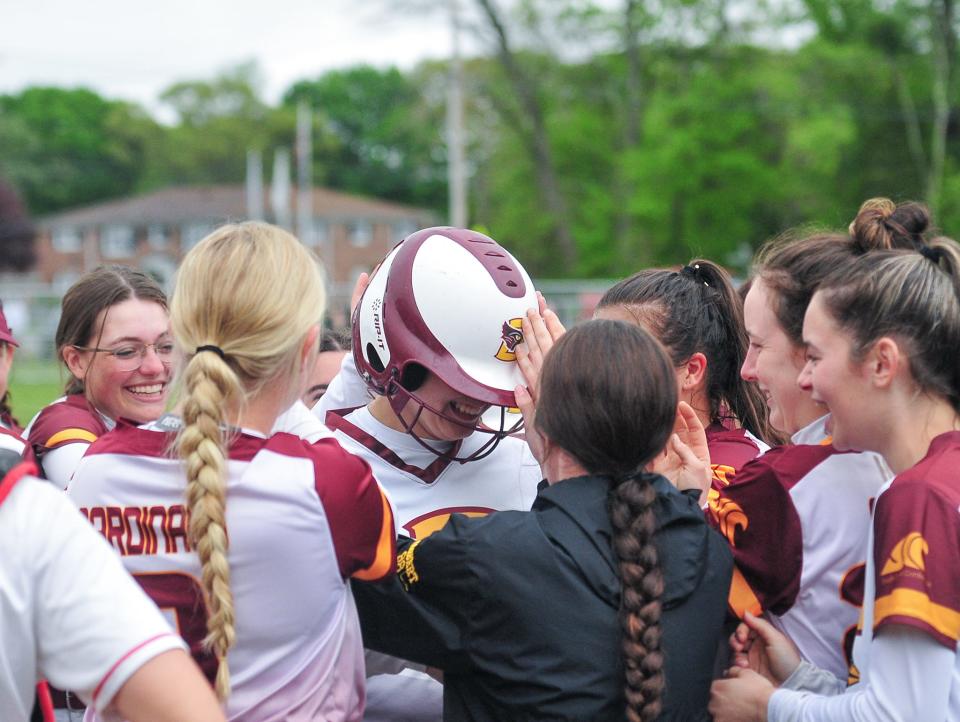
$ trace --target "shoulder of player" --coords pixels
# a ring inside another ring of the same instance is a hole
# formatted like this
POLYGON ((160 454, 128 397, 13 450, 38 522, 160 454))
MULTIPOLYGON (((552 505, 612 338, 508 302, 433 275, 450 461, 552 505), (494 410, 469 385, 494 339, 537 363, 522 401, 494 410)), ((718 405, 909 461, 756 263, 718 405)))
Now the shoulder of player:
POLYGON ((365 476, 370 473, 368 463, 358 456, 347 451, 335 437, 326 437, 312 443, 293 434, 283 432, 272 435, 261 448, 265 451, 292 458, 302 458, 312 462, 317 472, 318 480, 347 476, 365 476))
POLYGON ((878 504, 888 507, 892 504, 899 509, 902 505, 917 506, 935 500, 955 509, 960 508, 960 445, 960 432, 952 432, 935 438, 928 453, 920 462, 896 476, 890 486, 880 497, 878 504))
POLYGON ((75 394, 61 398, 42 409, 31 423, 29 429, 28 442, 35 447, 54 448, 66 443, 80 442, 91 443, 108 431, 102 419, 81 394, 75 394))
POLYGON ((753 438, 747 435, 744 428, 727 429, 711 427, 707 431, 707 441, 710 454, 711 464, 729 466, 736 470, 760 454, 760 448, 753 438))
POLYGON ((744 483, 766 483, 774 479, 789 490, 819 465, 838 452, 830 445, 791 445, 774 448, 744 464, 737 472, 731 487, 744 483))
POLYGON ((102 454, 117 454, 153 457, 169 457, 170 448, 175 437, 175 433, 152 429, 139 427, 131 422, 120 420, 114 429, 103 434, 90 444, 86 452, 87 457, 102 454))

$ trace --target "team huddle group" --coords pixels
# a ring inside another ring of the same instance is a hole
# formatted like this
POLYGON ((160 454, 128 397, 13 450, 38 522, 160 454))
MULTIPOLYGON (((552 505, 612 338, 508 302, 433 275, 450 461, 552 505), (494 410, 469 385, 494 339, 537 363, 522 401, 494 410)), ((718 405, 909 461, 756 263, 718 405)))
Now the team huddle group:
MULTIPOLYGON (((122 266, 102 266, 79 279, 63 298, 55 349, 70 378, 65 393, 21 428, 3 401, 0 435, 0 717, 4 720, 509 720, 960 720, 960 245, 934 233, 923 205, 868 199, 844 231, 788 232, 762 247, 740 289, 720 266, 703 258, 677 269, 644 269, 609 288, 590 319, 565 329, 515 257, 485 234, 449 227, 423 229, 402 240, 356 288, 351 347, 319 401, 310 387, 322 350, 325 289, 317 259, 287 231, 256 221, 220 227, 190 250, 181 264, 171 300, 147 275, 122 266)), ((0 382, 8 372, 17 340, 0 314, 0 382)))

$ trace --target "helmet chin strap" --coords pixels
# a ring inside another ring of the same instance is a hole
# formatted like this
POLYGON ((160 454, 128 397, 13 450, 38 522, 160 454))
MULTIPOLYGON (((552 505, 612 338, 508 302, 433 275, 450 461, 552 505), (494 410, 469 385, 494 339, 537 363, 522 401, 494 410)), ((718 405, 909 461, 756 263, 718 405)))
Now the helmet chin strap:
POLYGON ((391 407, 405 431, 409 435, 422 447, 440 458, 461 463, 475 461, 485 458, 491 454, 503 438, 521 430, 523 426, 522 419, 508 429, 504 428, 506 420, 506 408, 501 409, 500 429, 495 430, 482 426, 479 422, 475 424, 468 424, 451 417, 427 404, 414 393, 405 389, 394 379, 387 384, 386 395, 391 407), (456 441, 448 451, 438 449, 419 436, 414 430, 422 414, 425 410, 438 416, 448 422, 471 431, 488 434, 491 438, 472 453, 466 456, 458 456, 463 440, 456 441), (409 401, 413 401, 417 408, 412 419, 408 421, 402 414, 409 401))

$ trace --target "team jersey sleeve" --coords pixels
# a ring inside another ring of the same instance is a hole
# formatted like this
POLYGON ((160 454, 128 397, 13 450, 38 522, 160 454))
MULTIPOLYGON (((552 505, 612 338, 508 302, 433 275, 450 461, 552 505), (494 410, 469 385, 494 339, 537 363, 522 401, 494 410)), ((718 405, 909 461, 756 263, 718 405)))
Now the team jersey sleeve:
POLYGON ((8 450, 22 456, 26 447, 26 443, 17 433, 0 426, 0 449, 8 450))
POLYGON ((420 541, 401 537, 396 575, 385 583, 354 585, 354 591, 366 645, 378 651, 451 672, 469 670, 466 629, 478 618, 477 605, 484 592, 473 570, 470 553, 471 539, 480 519, 454 514, 443 528, 420 541))
POLYGON ((712 477, 711 487, 720 491, 731 482, 739 469, 759 455, 760 450, 756 443, 741 428, 710 433, 709 430, 707 436, 711 463, 712 477))
POLYGON ((711 488, 708 497, 707 520, 730 544, 735 562, 729 597, 731 610, 741 618, 746 610, 757 615, 766 609, 778 615, 786 612, 793 604, 799 589, 803 558, 802 530, 798 514, 777 465, 779 449, 746 464, 738 473, 736 481, 719 489, 711 488))
POLYGON ((19 521, 27 520, 24 542, 32 548, 28 566, 36 581, 35 613, 39 672, 58 688, 75 690, 87 704, 102 712, 131 675, 153 657, 168 650, 185 648, 183 641, 173 632, 156 607, 125 571, 119 558, 62 494, 45 483, 25 479, 20 484, 27 497, 20 500, 19 521))
POLYGON ((918 629, 949 649, 956 650, 960 631, 960 515, 956 506, 937 490, 923 483, 900 484, 895 483, 877 499, 874 523, 874 562, 876 590, 874 609, 874 628, 879 629, 889 625, 904 625, 918 629))
POLYGON ((783 688, 777 690, 768 702, 767 717, 770 722, 834 722, 839 719, 854 722, 874 722, 878 720, 948 720, 951 680, 954 673, 955 655, 926 635, 913 628, 885 629, 874 640, 871 651, 870 680, 847 688, 844 693, 827 696, 783 688))
POLYGON ((28 441, 37 451, 38 455, 42 455, 43 450, 55 449, 65 445, 81 442, 89 445, 104 432, 103 422, 92 414, 93 413, 84 402, 68 396, 65 400, 51 404, 44 408, 30 426, 28 441))
POLYGON ((92 444, 78 442, 64 445, 47 451, 40 460, 40 465, 47 480, 54 484, 59 488, 64 489, 68 486, 82 458, 92 444))
POLYGON ((396 535, 392 508, 389 500, 373 476, 369 466, 363 459, 348 453, 333 439, 324 439, 308 447, 314 455, 316 490, 325 510, 342 577, 370 581, 382 579, 396 571, 396 535))

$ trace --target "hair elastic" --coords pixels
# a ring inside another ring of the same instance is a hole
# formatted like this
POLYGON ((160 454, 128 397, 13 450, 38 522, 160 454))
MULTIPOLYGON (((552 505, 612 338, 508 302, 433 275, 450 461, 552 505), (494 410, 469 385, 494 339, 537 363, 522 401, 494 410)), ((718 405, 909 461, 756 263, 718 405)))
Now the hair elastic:
POLYGON ((212 344, 210 345, 202 345, 197 347, 195 351, 195 355, 205 351, 214 353, 219 356, 222 360, 226 360, 224 351, 217 346, 212 344))
POLYGON ((939 264, 943 254, 941 247, 932 247, 925 245, 920 245, 919 251, 924 257, 936 264, 939 264))
POLYGON ((699 263, 692 266, 686 265, 680 270, 681 275, 686 275, 691 277, 709 287, 709 283, 702 279, 699 263))

